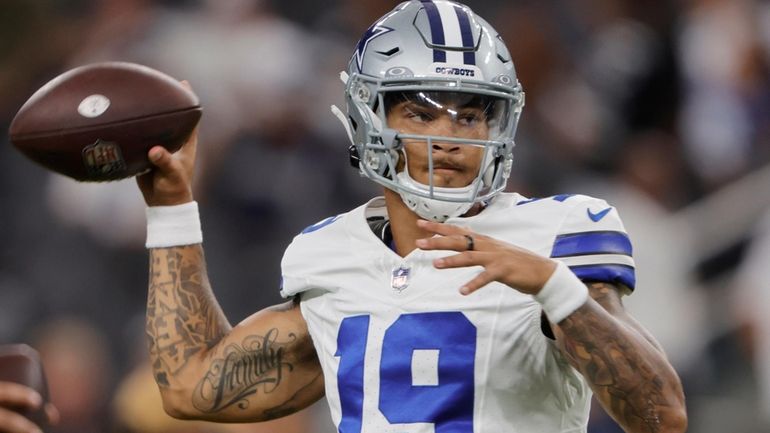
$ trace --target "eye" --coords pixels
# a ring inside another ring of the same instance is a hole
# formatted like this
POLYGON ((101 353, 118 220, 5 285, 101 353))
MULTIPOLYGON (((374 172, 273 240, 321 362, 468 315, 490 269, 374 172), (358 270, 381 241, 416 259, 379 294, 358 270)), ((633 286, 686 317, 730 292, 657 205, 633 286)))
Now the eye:
POLYGON ((482 122, 486 121, 483 111, 479 110, 464 110, 457 114, 457 121, 460 125, 467 126, 475 126, 482 122))
POLYGON ((421 109, 416 107, 405 107, 406 117, 415 122, 420 123, 426 123, 430 122, 434 120, 434 116, 426 110, 421 109))

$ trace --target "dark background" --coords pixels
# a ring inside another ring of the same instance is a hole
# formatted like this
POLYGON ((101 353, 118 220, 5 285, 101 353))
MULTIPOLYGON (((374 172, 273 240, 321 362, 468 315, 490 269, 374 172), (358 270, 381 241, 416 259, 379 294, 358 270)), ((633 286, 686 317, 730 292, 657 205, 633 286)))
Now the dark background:
MULTIPOLYGON (((147 264, 144 248, 144 205, 132 180, 107 184, 80 184, 47 172, 26 160, 8 144, 7 129, 15 112, 33 91, 61 72, 78 65, 105 60, 137 61, 190 81, 204 104, 196 196, 201 205, 210 275, 218 297, 232 323, 278 301, 280 255, 294 234, 312 223, 360 204, 379 190, 348 166, 344 133, 327 108, 343 101, 338 72, 344 69, 361 32, 398 2, 379 0, 291 1, 1 0, 0 13, 0 343, 26 341, 41 351, 63 422, 56 432, 167 431, 330 431, 326 408, 320 405, 281 424, 232 427, 172 423, 157 411, 157 392, 148 380, 143 325, 147 264)), ((765 317, 770 304, 768 225, 761 222, 770 201, 769 150, 770 2, 758 0, 487 0, 468 3, 502 33, 511 51, 528 98, 519 130, 510 190, 533 196, 580 192, 605 198, 618 208, 634 241, 639 284, 626 306, 659 338, 685 382, 692 432, 768 432, 770 406, 770 325, 765 317)), ((620 431, 597 409, 589 430, 594 433, 620 431)))

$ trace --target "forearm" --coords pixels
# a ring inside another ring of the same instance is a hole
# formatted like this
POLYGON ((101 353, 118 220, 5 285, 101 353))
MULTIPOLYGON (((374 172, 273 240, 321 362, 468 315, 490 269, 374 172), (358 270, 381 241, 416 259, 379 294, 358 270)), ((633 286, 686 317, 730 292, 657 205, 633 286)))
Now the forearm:
POLYGON ((683 432, 686 428, 686 416, 684 406, 684 397, 679 379, 663 353, 658 348, 633 326, 620 321, 592 298, 584 305, 557 325, 557 334, 564 352, 573 364, 585 377, 605 410, 628 432, 683 432))
POLYGON ((163 393, 175 389, 182 389, 189 383, 181 378, 191 360, 200 357, 224 337, 231 328, 215 299, 210 287, 206 273, 202 245, 198 245, 150 249, 149 290, 147 308, 146 327, 151 361, 155 378, 163 393))

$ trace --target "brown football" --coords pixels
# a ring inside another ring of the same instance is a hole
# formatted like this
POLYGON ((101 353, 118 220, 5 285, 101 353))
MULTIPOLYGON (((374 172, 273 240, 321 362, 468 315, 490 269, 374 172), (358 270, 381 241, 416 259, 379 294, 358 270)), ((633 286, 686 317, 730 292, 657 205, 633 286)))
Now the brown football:
POLYGON ((108 62, 82 66, 63 73, 35 92, 17 113, 10 127, 10 138, 15 147, 31 159, 54 171, 81 181, 111 181, 140 174, 150 169, 147 153, 152 146, 161 145, 173 152, 179 149, 190 135, 200 119, 202 110, 196 95, 170 76, 142 65, 120 62, 108 62))

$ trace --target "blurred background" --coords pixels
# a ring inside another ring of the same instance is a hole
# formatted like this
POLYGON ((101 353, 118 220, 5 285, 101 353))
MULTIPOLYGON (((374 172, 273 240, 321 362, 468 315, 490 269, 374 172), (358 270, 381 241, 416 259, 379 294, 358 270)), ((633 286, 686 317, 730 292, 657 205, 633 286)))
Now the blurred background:
MULTIPOLYGON (((374 20, 398 4, 392 0, 1 0, 0 17, 0 343, 25 342, 40 350, 62 421, 54 433, 252 432, 334 432, 324 401, 288 419, 257 425, 224 426, 173 421, 164 415, 147 364, 144 325, 147 272, 143 202, 133 180, 107 184, 80 184, 47 172, 22 157, 8 142, 7 129, 16 111, 37 88, 66 69, 100 60, 137 61, 191 82, 204 104, 196 196, 201 206, 209 270, 218 297, 232 324, 277 301, 282 251, 297 232, 320 219, 348 210, 379 192, 348 165, 344 132, 328 110, 331 104, 341 105, 343 88, 338 78, 361 34, 374 20)), ((634 242, 638 287, 625 305, 661 342, 685 383, 691 432, 760 433, 770 429, 770 0, 468 0, 468 4, 501 32, 511 51, 528 99, 519 129, 510 189, 533 197, 577 192, 603 197, 617 207, 634 242)), ((620 432, 596 404, 589 432, 620 432)))

